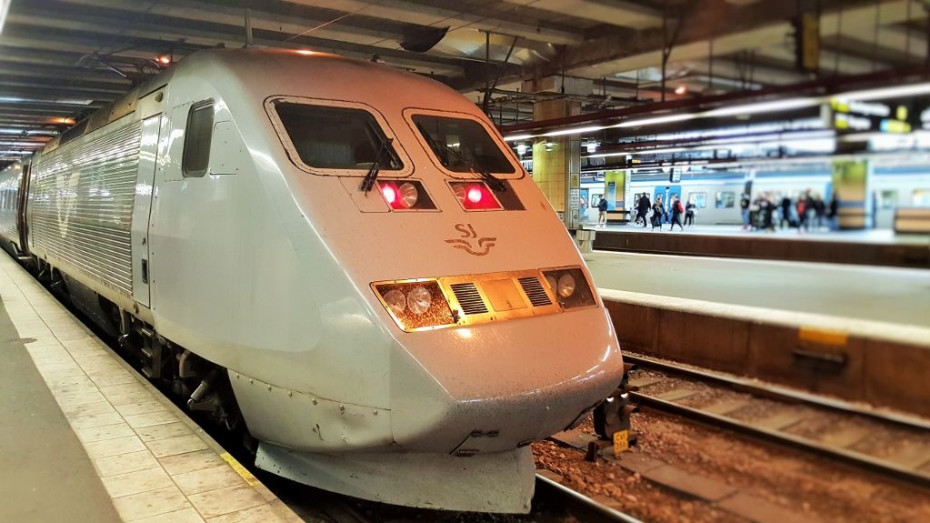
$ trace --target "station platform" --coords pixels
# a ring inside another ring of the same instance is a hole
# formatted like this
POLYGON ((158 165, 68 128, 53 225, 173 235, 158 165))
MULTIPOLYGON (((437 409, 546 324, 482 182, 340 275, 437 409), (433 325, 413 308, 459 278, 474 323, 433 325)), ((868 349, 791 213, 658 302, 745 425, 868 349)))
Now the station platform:
POLYGON ((622 346, 630 350, 722 371, 930 417, 930 404, 925 400, 926 380, 930 370, 930 271, 861 266, 604 252, 584 254, 596 285, 613 318, 622 346))
POLYGON ((896 234, 888 229, 878 229, 847 231, 829 231, 823 229, 800 233, 795 229, 777 229, 773 232, 743 230, 739 225, 697 225, 670 232, 668 223, 661 230, 630 223, 622 225, 609 224, 605 227, 595 228, 586 223, 585 228, 597 231, 594 243, 595 250, 699 256, 871 265, 917 268, 930 268, 930 234, 896 234))
POLYGON ((0 481, 0 521, 88 521, 193 522, 302 521, 258 480, 66 310, 41 285, 4 253, 0 253, 0 348, 5 362, 0 367, 0 467, 5 473, 0 481))

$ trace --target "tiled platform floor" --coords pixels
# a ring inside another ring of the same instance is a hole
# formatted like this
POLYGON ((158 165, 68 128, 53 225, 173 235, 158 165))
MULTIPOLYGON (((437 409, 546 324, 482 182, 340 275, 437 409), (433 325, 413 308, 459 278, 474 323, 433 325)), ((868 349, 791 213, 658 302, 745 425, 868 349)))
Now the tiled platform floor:
POLYGON ((297 516, 153 387, 123 362, 66 310, 26 272, 4 253, 0 253, 0 296, 12 322, 41 376, 83 447, 120 518, 125 521, 156 522, 252 522, 301 521, 297 516))

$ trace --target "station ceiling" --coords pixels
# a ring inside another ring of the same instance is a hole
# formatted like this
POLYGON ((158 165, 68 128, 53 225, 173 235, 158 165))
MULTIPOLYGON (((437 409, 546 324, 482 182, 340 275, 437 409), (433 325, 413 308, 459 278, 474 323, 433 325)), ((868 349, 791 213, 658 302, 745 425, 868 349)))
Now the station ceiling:
MULTIPOLYGON (((449 84, 479 103, 490 89, 489 107, 503 123, 527 118, 536 99, 570 95, 586 103, 587 109, 616 108, 668 98, 690 97, 798 83, 815 77, 796 70, 792 18, 798 14, 798 0, 81 0, 0 0, 0 14, 6 4, 8 13, 0 31, 0 167, 35 150, 68 126, 121 96, 136 83, 166 67, 158 59, 177 61, 200 49, 250 45, 326 51, 376 61, 429 76, 449 84), (667 52, 666 83, 662 90, 663 49, 667 52)), ((919 0, 801 0, 821 7, 820 77, 857 74, 925 65, 928 59, 927 1, 919 0)))

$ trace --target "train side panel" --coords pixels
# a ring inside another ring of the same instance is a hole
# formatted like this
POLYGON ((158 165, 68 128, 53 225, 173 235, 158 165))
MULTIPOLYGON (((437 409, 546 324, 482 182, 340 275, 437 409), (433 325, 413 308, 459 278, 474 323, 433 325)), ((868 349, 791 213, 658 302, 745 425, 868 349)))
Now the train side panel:
POLYGON ((16 163, 0 171, 0 245, 12 255, 17 255, 15 246, 18 246, 20 241, 19 213, 20 190, 24 174, 22 163, 16 163))
POLYGON ((127 117, 40 157, 33 168, 29 202, 30 250, 39 257, 116 302, 126 304, 132 303, 133 275, 132 270, 131 227, 141 139, 140 121, 127 117))

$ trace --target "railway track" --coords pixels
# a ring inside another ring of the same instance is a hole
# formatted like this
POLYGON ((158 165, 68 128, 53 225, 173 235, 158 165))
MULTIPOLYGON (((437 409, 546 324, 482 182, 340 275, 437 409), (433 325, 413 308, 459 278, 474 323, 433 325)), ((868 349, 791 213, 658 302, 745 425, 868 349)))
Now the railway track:
POLYGON ((924 487, 930 487, 930 422, 917 418, 862 408, 850 403, 747 380, 704 371, 627 353, 624 361, 637 364, 639 370, 632 373, 630 384, 639 389, 630 393, 631 399, 643 407, 674 414, 710 425, 792 447, 924 487))
POLYGON ((567 509, 577 520, 594 523, 639 523, 639 520, 627 514, 601 504, 582 494, 570 489, 547 477, 537 474, 536 479, 536 496, 534 500, 534 513, 540 496, 544 496, 547 504, 554 503, 567 509))

